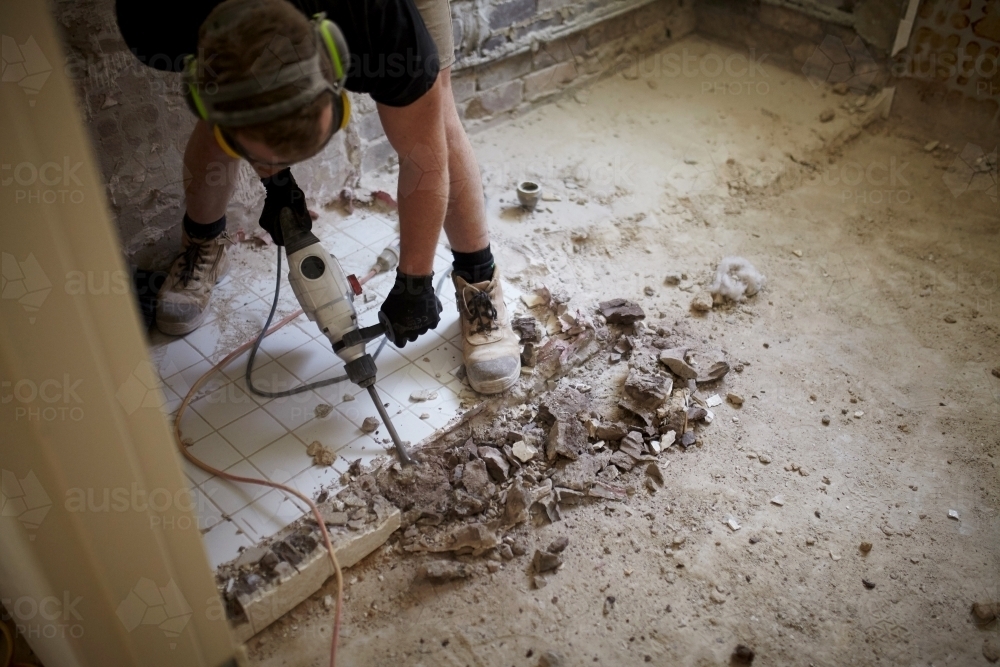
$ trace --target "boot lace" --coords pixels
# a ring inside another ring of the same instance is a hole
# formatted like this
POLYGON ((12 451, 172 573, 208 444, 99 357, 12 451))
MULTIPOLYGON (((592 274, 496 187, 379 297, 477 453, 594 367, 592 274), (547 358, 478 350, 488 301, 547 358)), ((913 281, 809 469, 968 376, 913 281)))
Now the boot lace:
POLYGON ((185 287, 193 280, 197 278, 200 280, 200 276, 196 276, 196 271, 208 261, 214 241, 224 242, 229 239, 228 233, 224 233, 216 238, 205 240, 198 240, 190 239, 188 247, 183 251, 180 257, 180 269, 178 277, 180 285, 185 287))
POLYGON ((186 287, 195 277, 195 272, 198 267, 204 260, 207 253, 208 246, 208 242, 191 242, 181 255, 180 260, 179 283, 186 287))
POLYGON ((466 306, 469 314, 467 320, 475 326, 475 333, 486 333, 499 327, 496 323, 498 315, 497 311, 488 293, 481 291, 476 291, 471 298, 466 300, 466 306))

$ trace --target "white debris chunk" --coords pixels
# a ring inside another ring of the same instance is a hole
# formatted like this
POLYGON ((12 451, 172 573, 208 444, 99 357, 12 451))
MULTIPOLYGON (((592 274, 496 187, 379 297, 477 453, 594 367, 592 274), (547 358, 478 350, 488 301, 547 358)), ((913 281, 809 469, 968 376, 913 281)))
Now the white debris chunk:
POLYGON ((536 456, 537 450, 534 446, 527 444, 522 440, 514 443, 512 447, 512 452, 517 459, 523 463, 528 462, 536 456))
POLYGON ((948 511, 948 517, 955 520, 959 520, 959 514, 957 510, 952 509, 948 511))
POLYGON ((776 506, 783 506, 785 502, 783 495, 779 494, 774 497, 769 501, 776 506))
POLYGON ((706 399, 706 404, 709 408, 714 407, 721 405, 723 401, 719 395, 720 394, 713 394, 706 399))
POLYGON ((737 520, 733 515, 728 515, 724 523, 734 532, 740 530, 741 526, 737 520))
POLYGON ((757 271, 749 261, 744 258, 736 256, 724 257, 718 267, 716 277, 709 291, 714 295, 740 302, 757 293, 765 285, 765 277, 757 271))

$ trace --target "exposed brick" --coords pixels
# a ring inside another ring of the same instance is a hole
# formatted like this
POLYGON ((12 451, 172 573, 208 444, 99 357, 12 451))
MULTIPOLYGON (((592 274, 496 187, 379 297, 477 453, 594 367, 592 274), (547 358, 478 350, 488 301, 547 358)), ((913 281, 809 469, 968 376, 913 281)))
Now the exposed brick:
POLYGON ((456 103, 464 102, 472 97, 476 91, 476 79, 470 76, 468 77, 456 77, 451 80, 452 92, 456 103))
POLYGON ((484 54, 501 47, 507 42, 506 35, 498 34, 490 37, 483 42, 481 50, 484 54))
POLYGON ((523 82, 519 80, 513 80, 495 87, 481 93, 466 105, 465 117, 471 119, 484 118, 512 110, 520 104, 523 98, 523 82))
POLYGON ((565 85, 577 77, 578 73, 576 62, 569 61, 551 66, 528 75, 524 79, 524 95, 527 100, 532 101, 549 94, 557 92, 565 85))
POLYGON ((586 38, 581 34, 576 34, 551 42, 541 42, 537 51, 533 55, 532 60, 534 69, 540 69, 558 63, 576 59, 576 57, 583 57, 587 49, 586 38))
POLYGON ((521 21, 528 19, 536 13, 536 0, 509 0, 495 6, 490 13, 489 22, 489 26, 491 30, 496 30, 504 28, 521 21))
POLYGON ((371 140, 382 137, 384 133, 378 114, 375 112, 370 112, 360 115, 357 125, 358 132, 362 139, 371 140))
POLYGON ((589 48, 595 48, 600 46, 600 45, 624 36, 629 32, 631 28, 630 21, 631 17, 626 14, 602 22, 590 28, 586 34, 586 38, 589 48))
POLYGON ((539 14, 543 14, 549 11, 556 10, 569 5, 576 4, 575 0, 538 0, 537 5, 537 10, 539 14))
POLYGON ((547 29, 564 23, 564 18, 561 14, 557 14, 547 18, 537 20, 516 29, 515 30, 515 39, 519 40, 529 34, 542 31, 547 29))
POLYGON ((362 172, 370 172, 385 166, 396 153, 386 139, 371 143, 364 148, 361 169, 362 172))
POLYGON ((532 58, 530 53, 525 53, 503 59, 498 62, 477 69, 478 90, 487 90, 495 87, 502 83, 521 77, 532 70, 532 58))
POLYGON ((819 42, 823 38, 824 31, 820 22, 802 13, 784 8, 770 5, 762 4, 759 11, 759 20, 765 24, 795 35, 800 38, 809 39, 819 42))

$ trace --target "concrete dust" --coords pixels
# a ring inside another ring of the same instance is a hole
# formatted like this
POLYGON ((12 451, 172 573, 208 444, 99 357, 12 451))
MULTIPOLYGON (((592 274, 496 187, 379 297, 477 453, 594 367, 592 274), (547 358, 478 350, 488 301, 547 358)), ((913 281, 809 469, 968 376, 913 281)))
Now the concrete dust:
MULTIPOLYGON (((526 294, 543 284, 551 295, 566 294, 585 316, 596 318, 598 303, 624 297, 646 311, 641 348, 722 350, 731 370, 698 394, 738 397, 700 410, 695 443, 681 443, 687 406, 674 443, 656 457, 663 486, 641 464, 626 472, 613 463, 582 471, 599 489, 625 488, 625 496, 591 497, 554 517, 536 508, 477 557, 475 541, 491 542, 479 529, 459 535, 469 552, 410 553, 407 544, 442 545, 462 504, 439 505, 453 467, 430 468, 388 499, 421 508, 415 535, 403 532, 347 573, 342 665, 537 665, 549 651, 565 664, 724 664, 756 658, 754 664, 985 664, 994 654, 998 620, 981 621, 971 604, 1000 600, 1000 498, 997 493, 997 458, 1000 454, 1000 381, 990 370, 997 367, 1000 211, 988 192, 950 187, 961 147, 924 148, 934 137, 912 135, 898 117, 858 127, 844 100, 792 73, 766 67, 767 94, 735 96, 705 91, 706 76, 656 76, 657 86, 616 76, 592 86, 583 105, 570 97, 473 138, 487 185, 494 250, 504 273, 526 294), (767 287, 744 303, 717 303, 699 315, 688 310, 693 296, 709 289, 721 258, 746 256, 768 278, 767 287), (540 183, 548 195, 531 214, 520 209, 513 186, 525 177, 540 183), (538 573, 547 548, 559 537, 570 538, 556 570, 538 573), (831 104, 840 109, 828 123, 818 119, 831 104)), ((625 420, 643 430, 641 441, 668 440, 656 410, 644 417, 619 405, 630 370, 625 324, 622 333, 552 387, 523 382, 538 395, 571 387, 605 420, 625 420)), ((322 665, 329 641, 328 586, 249 643, 252 665, 322 665)), ((479 447, 500 434, 469 430, 446 448, 479 447)), ((729 55, 725 48, 690 38, 668 49, 729 55)), ((498 483, 475 463, 470 481, 481 494, 498 483)), ((526 466, 547 466, 547 439, 526 466)), ((562 446, 558 467, 583 466, 591 454, 570 462, 562 446)), ((500 497, 492 494, 494 515, 485 520, 502 525, 500 497)), ((702 359, 674 354, 691 368, 702 359)), ((688 380, 676 376, 674 390, 688 389, 688 380)), ((535 482, 517 491, 530 501, 535 482)))

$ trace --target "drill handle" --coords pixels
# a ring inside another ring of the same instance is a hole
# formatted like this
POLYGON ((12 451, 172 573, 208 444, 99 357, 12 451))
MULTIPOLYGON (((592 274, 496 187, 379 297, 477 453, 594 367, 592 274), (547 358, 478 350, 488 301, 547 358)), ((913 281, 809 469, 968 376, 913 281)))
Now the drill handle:
POLYGON ((380 314, 380 323, 367 327, 355 329, 344 334, 342 338, 333 347, 334 352, 339 352, 340 349, 360 344, 366 344, 386 333, 385 325, 380 314))

